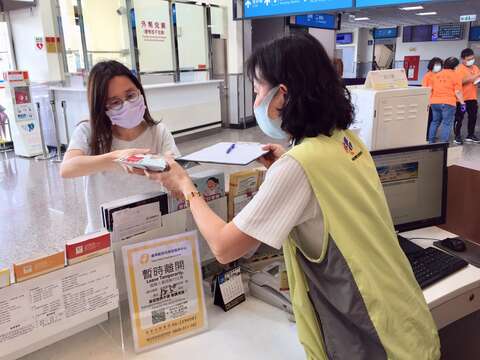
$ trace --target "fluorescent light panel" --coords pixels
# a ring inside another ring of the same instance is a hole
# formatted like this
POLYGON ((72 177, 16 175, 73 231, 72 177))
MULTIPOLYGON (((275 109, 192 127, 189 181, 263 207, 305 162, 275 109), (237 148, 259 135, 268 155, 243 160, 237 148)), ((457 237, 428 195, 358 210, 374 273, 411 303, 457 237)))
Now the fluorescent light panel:
POLYGON ((425 8, 422 6, 411 6, 409 7, 404 7, 400 8, 400 10, 407 11, 421 10, 425 8))
POLYGON ((370 20, 370 18, 368 17, 360 17, 358 18, 353 19, 356 21, 363 21, 370 20))
POLYGON ((424 16, 437 15, 437 12, 433 11, 431 12, 427 12, 417 13, 416 15, 420 16, 424 16))

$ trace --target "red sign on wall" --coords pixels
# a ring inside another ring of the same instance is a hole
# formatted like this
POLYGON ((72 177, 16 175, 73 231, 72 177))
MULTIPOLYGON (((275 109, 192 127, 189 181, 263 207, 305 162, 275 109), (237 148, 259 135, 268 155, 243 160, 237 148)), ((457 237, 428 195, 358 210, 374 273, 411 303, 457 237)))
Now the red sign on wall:
POLYGON ((404 59, 404 68, 407 75, 407 79, 413 81, 417 81, 419 77, 420 56, 405 56, 404 59))

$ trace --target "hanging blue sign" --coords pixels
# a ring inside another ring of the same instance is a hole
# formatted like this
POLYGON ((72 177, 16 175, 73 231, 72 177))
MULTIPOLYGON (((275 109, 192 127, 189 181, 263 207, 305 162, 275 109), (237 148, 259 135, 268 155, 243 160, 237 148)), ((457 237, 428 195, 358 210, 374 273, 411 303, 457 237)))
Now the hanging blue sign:
POLYGON ((249 18, 273 16, 288 16, 296 14, 302 14, 323 11, 346 9, 353 7, 353 0, 244 0, 244 18, 249 18))

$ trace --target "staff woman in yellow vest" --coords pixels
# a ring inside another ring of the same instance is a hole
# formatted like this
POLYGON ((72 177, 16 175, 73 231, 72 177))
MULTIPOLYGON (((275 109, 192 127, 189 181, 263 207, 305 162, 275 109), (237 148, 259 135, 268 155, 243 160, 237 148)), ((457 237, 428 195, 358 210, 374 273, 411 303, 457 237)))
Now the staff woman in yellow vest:
POLYGON ((354 114, 348 90, 344 86, 322 45, 310 35, 304 34, 282 38, 257 49, 248 61, 248 73, 253 80, 256 94, 255 115, 261 129, 272 138, 290 140, 294 145, 288 152, 278 145, 267 145, 271 153, 261 160, 269 168, 264 183, 255 197, 232 222, 226 223, 211 210, 184 170, 170 158, 170 171, 163 173, 146 173, 150 178, 173 190, 181 191, 189 202, 195 221, 217 259, 222 263, 231 262, 254 250, 261 242, 277 248, 283 247, 299 339, 303 345, 308 359, 376 360, 381 359, 438 359, 440 354, 437 330, 420 289, 416 282, 408 261, 400 249, 382 187, 373 160, 362 142, 349 130, 354 114))

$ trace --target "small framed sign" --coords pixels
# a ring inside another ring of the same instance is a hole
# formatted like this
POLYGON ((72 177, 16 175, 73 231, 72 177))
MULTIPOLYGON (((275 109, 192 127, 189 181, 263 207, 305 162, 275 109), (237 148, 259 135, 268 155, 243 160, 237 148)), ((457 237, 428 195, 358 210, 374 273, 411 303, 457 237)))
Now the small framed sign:
POLYGON ((122 247, 123 256, 135 351, 139 352, 154 348, 198 333, 207 329, 207 319, 198 246, 197 232, 189 232, 169 237, 153 240, 122 247))

